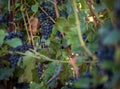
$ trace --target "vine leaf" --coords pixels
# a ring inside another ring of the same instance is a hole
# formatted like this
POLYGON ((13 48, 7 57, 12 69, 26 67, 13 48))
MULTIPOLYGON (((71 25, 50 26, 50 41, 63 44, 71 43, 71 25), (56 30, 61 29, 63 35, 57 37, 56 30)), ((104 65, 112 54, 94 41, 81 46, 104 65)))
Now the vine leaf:
POLYGON ((2 30, 0 28, 0 45, 2 45, 4 41, 4 39, 6 35, 6 33, 2 30))
POLYGON ((11 69, 4 67, 5 68, 0 68, 0 80, 6 79, 6 80, 10 79, 8 78, 13 75, 13 69, 11 69))
POLYGON ((105 37, 104 41, 103 39, 103 44, 108 45, 113 45, 119 41, 120 41, 119 37, 120 39, 120 31, 115 30, 113 31, 105 37))
POLYGON ((39 84, 35 82, 31 82, 30 85, 30 89, 46 89, 42 81, 40 84, 39 84))
POLYGON ((23 68, 25 68, 24 71, 23 75, 20 77, 19 82, 27 81, 28 82, 32 81, 33 77, 32 79, 32 71, 35 67, 35 59, 29 56, 30 55, 34 55, 29 51, 28 50, 25 54, 29 55, 28 56, 24 56, 23 59, 23 68))
POLYGON ((61 17, 62 18, 57 19, 55 26, 56 29, 63 33, 64 32, 68 30, 69 29, 66 29, 68 26, 67 20, 65 18, 61 17))
POLYGON ((61 67, 61 64, 54 62, 53 62, 49 64, 47 69, 45 70, 44 75, 44 80, 46 84, 50 78, 51 79, 52 78, 54 74, 56 74, 61 67))
POLYGON ((13 38, 10 40, 5 41, 5 43, 12 47, 15 47, 23 45, 22 44, 21 40, 20 39, 16 37, 17 38, 13 38))
POLYGON ((37 12, 38 10, 39 4, 37 3, 33 5, 32 5, 31 9, 33 12, 37 12))

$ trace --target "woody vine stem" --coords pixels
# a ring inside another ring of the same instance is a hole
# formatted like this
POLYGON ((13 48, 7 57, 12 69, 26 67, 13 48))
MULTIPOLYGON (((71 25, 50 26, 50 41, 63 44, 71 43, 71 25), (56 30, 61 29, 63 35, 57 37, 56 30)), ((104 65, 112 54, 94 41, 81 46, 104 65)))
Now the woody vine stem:
POLYGON ((97 59, 96 55, 93 54, 86 46, 82 38, 82 35, 80 27, 80 23, 77 12, 77 5, 75 1, 76 0, 72 0, 73 4, 73 8, 75 17, 77 30, 79 38, 80 43, 82 48, 86 51, 89 56, 92 57, 93 60, 96 60, 97 59))

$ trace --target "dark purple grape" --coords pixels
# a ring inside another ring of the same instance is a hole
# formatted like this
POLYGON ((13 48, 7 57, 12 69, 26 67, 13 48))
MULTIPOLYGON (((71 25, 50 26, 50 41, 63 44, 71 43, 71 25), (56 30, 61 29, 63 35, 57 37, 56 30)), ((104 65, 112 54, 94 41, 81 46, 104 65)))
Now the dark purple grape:
POLYGON ((100 4, 100 0, 96 0, 96 3, 99 4, 100 4))
POLYGON ((59 36, 57 37, 62 38, 62 35, 60 31, 57 31, 56 36, 59 36))
POLYGON ((20 57, 20 55, 18 54, 12 54, 9 59, 11 63, 12 68, 16 68, 17 67, 17 63, 20 57))
POLYGON ((51 21, 47 20, 46 22, 42 24, 40 28, 41 28, 41 33, 43 38, 47 40, 50 36, 52 32, 53 23, 51 21))
POLYGON ((86 40, 87 36, 88 35, 84 34, 82 36, 83 40, 86 40))
POLYGON ((43 64, 39 64, 37 70, 38 68, 38 76, 41 77, 43 68, 43 64))
POLYGON ((83 73, 83 77, 92 78, 92 76, 90 72, 88 71, 87 71, 83 73))
MULTIPOLYGON (((22 45, 20 46, 15 47, 15 48, 11 47, 10 46, 8 50, 14 52, 15 51, 22 52, 23 53, 31 48, 32 48, 32 46, 27 44, 26 39, 25 41, 24 34, 21 32, 9 32, 7 36, 6 35, 5 40, 10 40, 17 37, 18 39, 19 37, 22 42, 22 45)), ((11 54, 10 58, 9 59, 11 63, 12 68, 17 68, 17 63, 20 57, 22 57, 22 55, 18 54, 11 54)))
POLYGON ((68 17, 68 13, 64 10, 59 10, 60 17, 64 17, 67 18, 68 17))
POLYGON ((47 8, 50 6, 54 6, 52 5, 54 4, 49 1, 45 1, 47 2, 42 2, 40 5, 42 6, 40 7, 47 8))

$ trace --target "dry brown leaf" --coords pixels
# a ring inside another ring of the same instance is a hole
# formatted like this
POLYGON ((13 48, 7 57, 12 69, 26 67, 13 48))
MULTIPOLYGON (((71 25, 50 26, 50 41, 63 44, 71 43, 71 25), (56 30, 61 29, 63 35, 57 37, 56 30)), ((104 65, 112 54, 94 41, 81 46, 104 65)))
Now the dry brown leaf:
POLYGON ((31 30, 33 35, 35 35, 39 32, 38 29, 39 24, 40 26, 40 21, 39 23, 38 18, 35 17, 30 20, 31 26, 31 30))

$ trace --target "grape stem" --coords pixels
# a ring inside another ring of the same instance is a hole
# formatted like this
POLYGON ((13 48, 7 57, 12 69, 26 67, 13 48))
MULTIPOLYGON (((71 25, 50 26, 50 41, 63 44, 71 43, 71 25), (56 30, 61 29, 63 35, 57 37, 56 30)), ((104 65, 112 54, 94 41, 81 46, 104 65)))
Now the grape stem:
POLYGON ((31 39, 31 43, 33 47, 34 48, 35 48, 35 44, 34 43, 32 31, 31 26, 30 18, 29 18, 27 10, 26 9, 26 14, 29 26, 30 35, 31 39))
POLYGON ((59 12, 57 7, 57 3, 56 0, 53 1, 55 2, 53 2, 56 14, 56 18, 59 18, 59 12))
MULTIPOLYGON (((15 53, 25 56, 29 56, 37 59, 41 61, 41 59, 44 60, 52 62, 63 63, 69 63, 69 61, 64 61, 52 59, 46 56, 36 52, 36 51, 31 49, 31 50, 33 53, 34 54, 30 55, 26 53, 18 52, 19 51, 13 52, 9 51, 8 53, 12 54, 15 53)), ((99 61, 82 61, 79 63, 97 63, 99 61)))
POLYGON ((93 60, 96 60, 97 59, 96 55, 93 54, 86 46, 82 38, 82 35, 80 27, 80 23, 79 18, 77 12, 77 5, 75 1, 76 0, 72 0, 73 2, 73 8, 76 21, 77 28, 80 44, 81 42, 81 47, 86 51, 89 56, 93 58, 93 60))
POLYGON ((26 20, 24 14, 24 9, 26 8, 23 8, 23 4, 20 8, 20 9, 24 23, 25 28, 28 38, 29 43, 30 41, 30 35, 29 34, 27 25, 26 20))

